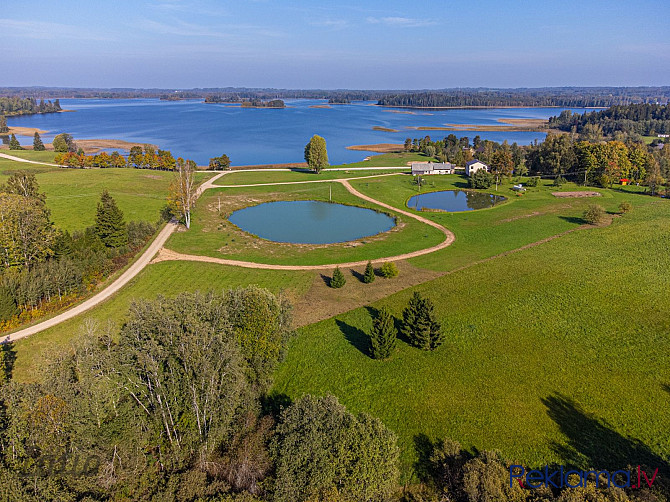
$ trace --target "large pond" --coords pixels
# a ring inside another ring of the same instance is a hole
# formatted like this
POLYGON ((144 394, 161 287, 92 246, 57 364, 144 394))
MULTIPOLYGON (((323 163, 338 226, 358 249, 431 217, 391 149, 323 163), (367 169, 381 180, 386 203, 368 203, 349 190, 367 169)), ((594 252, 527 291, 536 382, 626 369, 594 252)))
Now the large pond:
POLYGON ((243 230, 274 242, 313 244, 326 244, 350 241, 377 234, 389 230, 395 226, 395 219, 386 214, 364 208, 333 203, 313 201, 279 201, 260 204, 235 211, 230 215, 229 220, 243 230))
POLYGON ((459 190, 448 190, 444 191, 430 192, 413 196, 408 201, 407 206, 412 209, 419 210, 438 210, 450 212, 459 212, 493 207, 496 204, 505 200, 505 197, 491 194, 459 190))

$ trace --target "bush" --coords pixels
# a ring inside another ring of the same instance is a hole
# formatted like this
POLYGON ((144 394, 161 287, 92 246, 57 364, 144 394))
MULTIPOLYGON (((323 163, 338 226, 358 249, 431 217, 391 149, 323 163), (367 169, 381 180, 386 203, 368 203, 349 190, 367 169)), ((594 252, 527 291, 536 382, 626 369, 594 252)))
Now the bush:
POLYGON ((538 176, 529 177, 525 184, 526 187, 536 187, 539 185, 540 177, 538 176))
POLYGON ((559 187, 566 183, 566 179, 561 175, 560 175, 555 178, 553 184, 552 182, 552 186, 557 187, 559 187))
POLYGON ((625 201, 619 205, 619 209, 621 213, 626 214, 624 213, 628 213, 632 210, 632 206, 629 202, 625 201))
POLYGON ((469 184, 470 188, 481 189, 486 189, 490 188, 495 181, 494 175, 490 173, 483 169, 480 169, 472 175, 469 179, 469 184))
POLYGON ((369 261, 366 266, 365 271, 363 277, 363 282, 367 284, 372 283, 375 279, 375 274, 374 269, 370 261, 369 261))
POLYGON ((396 277, 399 273, 397 266, 392 262, 386 262, 381 266, 380 271, 381 275, 385 278, 391 278, 396 277))
POLYGON ((346 279, 344 275, 341 271, 339 267, 336 267, 334 271, 331 279, 329 284, 331 288, 339 288, 343 287, 346 283, 346 279))
POLYGON ((583 217, 586 222, 592 225, 596 225, 600 223, 604 220, 605 216, 605 210, 602 206, 595 204, 591 204, 585 211, 583 217))

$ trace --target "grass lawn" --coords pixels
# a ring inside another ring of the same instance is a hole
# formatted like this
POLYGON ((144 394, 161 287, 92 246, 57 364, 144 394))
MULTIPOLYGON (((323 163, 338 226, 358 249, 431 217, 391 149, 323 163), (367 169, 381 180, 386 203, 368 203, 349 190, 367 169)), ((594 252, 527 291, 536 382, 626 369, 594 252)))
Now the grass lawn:
MULTIPOLYGON (((36 165, 0 159, 0 184, 4 183, 7 177, 16 171, 23 170, 35 173, 41 190, 47 197, 47 205, 51 210, 52 219, 57 227, 70 231, 82 229, 93 224, 98 201, 101 193, 104 189, 108 190, 124 213, 126 221, 157 221, 161 210, 165 203, 169 185, 174 176, 172 172, 130 169, 70 169, 36 165)), ((53 161, 53 152, 18 151, 21 157, 33 160, 53 161)), ((201 182, 214 175, 210 173, 197 173, 197 179, 201 182)), ((15 151, 7 152, 13 155, 15 151)))
POLYGON ((397 226, 390 231, 356 241, 356 245, 345 243, 326 245, 301 245, 277 243, 258 238, 240 230, 225 218, 234 210, 264 202, 276 200, 313 200, 328 201, 330 184, 332 188, 332 201, 374 208, 375 206, 352 195, 340 183, 326 184, 319 183, 262 187, 226 188, 208 190, 202 197, 195 210, 190 231, 174 233, 166 245, 170 249, 184 253, 277 264, 321 264, 356 261, 396 255, 433 246, 444 240, 444 236, 439 230, 405 216, 397 215, 397 226), (217 211, 221 200, 221 214, 217 211))
POLYGON ((670 350, 668 306, 670 302, 668 202, 656 199, 615 220, 609 227, 581 230, 530 249, 492 260, 434 280, 374 303, 374 307, 388 306, 398 318, 414 289, 433 300, 446 337, 444 345, 434 352, 423 352, 402 342, 390 361, 373 361, 367 354, 367 335, 371 326, 371 315, 365 307, 301 329, 275 376, 275 391, 296 398, 304 394, 335 394, 352 412, 367 412, 380 418, 400 436, 404 479, 411 479, 416 458, 415 441, 424 433, 432 439, 447 437, 460 441, 467 448, 500 449, 507 458, 531 465, 565 461, 584 466, 590 462, 621 468, 638 461, 670 456, 670 350))
POLYGON ((109 300, 82 315, 25 339, 16 342, 17 358, 14 370, 14 378, 20 381, 32 381, 37 378, 42 351, 64 347, 82 332, 86 322, 94 321, 104 325, 111 323, 112 333, 116 334, 126 315, 130 304, 133 300, 145 298, 152 299, 159 295, 172 296, 185 291, 202 291, 241 287, 254 284, 267 288, 276 294, 282 289, 293 299, 302 297, 312 283, 313 277, 312 273, 253 270, 196 262, 163 262, 148 266, 143 272, 121 291, 109 300))

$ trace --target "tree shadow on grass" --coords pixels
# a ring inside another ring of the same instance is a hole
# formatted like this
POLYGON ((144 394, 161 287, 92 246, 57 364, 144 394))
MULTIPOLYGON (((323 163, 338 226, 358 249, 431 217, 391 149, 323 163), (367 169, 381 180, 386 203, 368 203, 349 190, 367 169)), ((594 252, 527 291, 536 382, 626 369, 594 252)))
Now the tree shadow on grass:
POLYGON ((580 217, 568 216, 560 216, 558 217, 570 223, 576 224, 579 225, 587 224, 586 220, 580 217))
POLYGON ((585 411, 573 400, 560 394, 554 394, 541 400, 547 408, 548 415, 558 426, 567 439, 567 445, 554 442, 551 448, 570 466, 585 470, 591 468, 613 471, 639 465, 654 469, 658 468, 660 472, 669 473, 670 469, 668 462, 639 440, 621 435, 605 421, 585 411))
POLYGON ((352 276, 356 278, 359 282, 364 282, 364 274, 361 273, 353 269, 350 269, 350 272, 352 276))
POLYGON ((319 274, 326 286, 330 287, 331 277, 327 275, 323 274, 319 274))
POLYGON ((11 380, 14 366, 17 357, 15 348, 14 347, 14 343, 6 339, 0 342, 0 350, 3 354, 3 357, 0 357, 0 361, 5 367, 0 369, 5 371, 0 371, 0 374, 4 372, 5 375, 8 380, 11 380))
POLYGON ((272 415, 275 419, 279 418, 282 410, 292 404, 291 398, 287 395, 283 393, 275 391, 272 391, 268 394, 261 396, 261 406, 263 415, 272 415))
POLYGON ((370 356, 370 347, 369 336, 360 329, 345 322, 338 319, 336 319, 336 324, 345 337, 351 344, 353 346, 366 356, 370 356))

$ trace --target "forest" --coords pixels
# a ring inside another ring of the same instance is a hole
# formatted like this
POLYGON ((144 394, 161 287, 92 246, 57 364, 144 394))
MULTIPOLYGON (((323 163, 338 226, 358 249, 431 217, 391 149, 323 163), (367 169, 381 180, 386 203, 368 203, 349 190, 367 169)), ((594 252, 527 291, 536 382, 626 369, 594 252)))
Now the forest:
POLYGON ((635 134, 643 136, 654 136, 660 134, 670 134, 670 109, 669 105, 647 104, 616 105, 601 111, 593 111, 580 114, 565 110, 560 115, 549 118, 549 126, 564 131, 582 133, 586 130, 601 129, 602 135, 613 136, 618 132, 630 135, 635 134))
POLYGON ((386 95, 378 100, 379 106, 432 108, 451 107, 610 107, 616 105, 625 105, 633 103, 667 103, 670 96, 670 87, 647 87, 593 88, 564 87, 566 88, 510 89, 454 89, 439 91, 407 92, 386 95))
POLYGON ((52 113, 61 111, 59 99, 55 99, 53 102, 42 99, 38 100, 33 97, 26 97, 12 96, 0 97, 0 115, 8 116, 19 115, 23 115, 43 113, 52 113))

